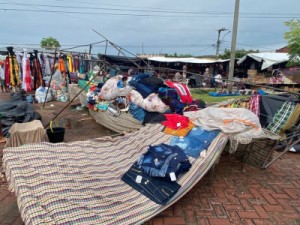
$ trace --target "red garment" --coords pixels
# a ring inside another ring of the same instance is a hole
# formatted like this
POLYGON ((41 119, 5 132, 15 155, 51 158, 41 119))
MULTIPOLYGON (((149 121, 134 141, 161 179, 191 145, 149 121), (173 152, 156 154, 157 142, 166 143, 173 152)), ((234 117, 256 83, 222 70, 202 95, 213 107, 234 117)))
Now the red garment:
POLYGON ((164 114, 167 120, 162 122, 162 124, 169 128, 173 129, 175 130, 180 128, 184 128, 188 127, 189 123, 189 119, 188 117, 177 114, 164 114))
POLYGON ((32 74, 34 78, 34 89, 36 89, 40 87, 41 86, 43 86, 43 81, 42 77, 43 77, 41 68, 38 58, 34 58, 33 60, 32 69, 32 74))
POLYGON ((66 68, 65 63, 63 58, 59 58, 58 65, 58 69, 62 72, 60 73, 65 73, 66 72, 66 68))
POLYGON ((89 89, 89 91, 93 91, 92 92, 96 90, 97 86, 95 84, 93 87, 92 85, 89 89))
POLYGON ((260 115, 260 110, 259 105, 260 99, 260 95, 253 95, 250 100, 250 109, 252 112, 258 116, 260 115))
POLYGON ((170 81, 165 81, 165 82, 168 87, 175 88, 179 95, 180 99, 182 103, 186 103, 191 104, 193 100, 192 96, 187 86, 184 84, 179 83, 170 81))
POLYGON ((23 77, 24 82, 23 87, 26 92, 29 92, 33 90, 32 83, 31 75, 30 66, 30 62, 28 58, 27 58, 25 62, 27 64, 23 65, 25 70, 23 74, 24 78, 23 77))
POLYGON ((7 56, 5 60, 5 83, 8 87, 10 84, 10 70, 9 57, 7 56))

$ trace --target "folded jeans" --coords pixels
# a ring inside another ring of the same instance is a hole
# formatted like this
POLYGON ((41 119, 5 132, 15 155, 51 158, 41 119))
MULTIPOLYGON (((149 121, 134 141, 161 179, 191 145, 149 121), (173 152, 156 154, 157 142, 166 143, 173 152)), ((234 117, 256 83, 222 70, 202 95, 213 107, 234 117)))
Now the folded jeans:
POLYGON ((174 182, 168 182, 156 177, 151 177, 145 173, 140 169, 136 163, 132 165, 132 167, 121 177, 122 181, 123 181, 139 192, 147 197, 151 200, 158 204, 162 204, 163 205, 167 203, 177 192, 180 188, 181 187, 178 183, 174 182))

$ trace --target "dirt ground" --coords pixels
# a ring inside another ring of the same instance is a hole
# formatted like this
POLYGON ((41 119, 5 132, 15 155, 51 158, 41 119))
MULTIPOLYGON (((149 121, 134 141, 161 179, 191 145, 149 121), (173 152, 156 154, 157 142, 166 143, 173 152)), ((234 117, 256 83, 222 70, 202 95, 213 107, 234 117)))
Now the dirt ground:
POLYGON ((68 102, 63 102, 53 101, 51 102, 47 102, 44 106, 43 104, 35 103, 33 105, 35 111, 41 114, 42 118, 42 124, 46 127, 53 119, 53 127, 65 127, 65 134, 64 141, 68 142, 80 140, 85 140, 98 137, 112 135, 115 133, 97 123, 93 119, 90 115, 87 109, 76 110, 76 106, 78 106, 80 102, 76 101, 72 102, 69 106, 67 106, 68 102), (63 110, 64 106, 67 109, 63 110))

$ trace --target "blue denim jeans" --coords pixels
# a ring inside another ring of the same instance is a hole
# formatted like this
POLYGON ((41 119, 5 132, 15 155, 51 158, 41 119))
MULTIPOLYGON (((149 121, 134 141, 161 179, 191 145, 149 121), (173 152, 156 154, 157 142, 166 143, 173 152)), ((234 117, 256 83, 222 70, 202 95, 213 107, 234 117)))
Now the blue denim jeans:
POLYGON ((215 137, 219 134, 220 130, 209 131, 202 129, 204 128, 199 127, 195 127, 184 137, 177 137, 175 136, 171 138, 170 146, 177 146, 181 148, 185 153, 187 155, 195 158, 199 157, 201 151, 208 148, 211 143, 215 137))
POLYGON ((145 154, 141 156, 137 163, 147 174, 153 177, 163 177, 170 181, 169 174, 174 173, 177 177, 181 174, 189 170, 191 166, 190 162, 189 162, 188 158, 181 148, 177 146, 171 146, 163 143, 155 146, 149 146, 148 150, 145 154))
POLYGON ((136 119, 141 122, 145 121, 144 120, 145 116, 146 113, 144 109, 138 106, 133 103, 130 103, 129 110, 129 111, 135 119, 136 119))
POLYGON ((156 177, 151 177, 142 171, 136 163, 132 165, 132 167, 121 177, 122 181, 123 181, 139 192, 147 197, 151 200, 158 204, 166 204, 177 192, 181 186, 178 183, 174 182, 168 182, 156 177), (140 182, 137 182, 137 176, 141 176, 140 182))

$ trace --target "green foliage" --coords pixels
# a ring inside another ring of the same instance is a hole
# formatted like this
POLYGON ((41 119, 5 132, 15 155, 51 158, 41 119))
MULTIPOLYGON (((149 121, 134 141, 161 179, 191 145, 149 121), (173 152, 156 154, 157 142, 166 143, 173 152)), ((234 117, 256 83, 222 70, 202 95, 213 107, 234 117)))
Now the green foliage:
MULTIPOLYGON (((235 58, 241 58, 249 53, 257 53, 260 51, 258 50, 249 50, 240 49, 236 50, 236 53, 235 58)), ((223 59, 228 59, 230 58, 231 50, 227 49, 225 49, 223 54, 219 54, 219 57, 223 59)))
POLYGON ((300 65, 300 20, 298 19, 296 20, 292 19, 292 20, 285 22, 285 25, 289 27, 289 31, 288 31, 284 34, 284 38, 287 40, 288 44, 289 53, 290 57, 289 59, 288 66, 296 65, 300 65))
POLYGON ((60 47, 60 44, 57 39, 56 39, 52 37, 46 37, 48 38, 43 38, 40 43, 41 48, 44 48, 49 50, 52 49, 56 49, 60 47))
POLYGON ((176 52, 173 54, 165 54, 166 57, 183 57, 181 58, 188 57, 194 57, 190 54, 177 54, 176 52))

